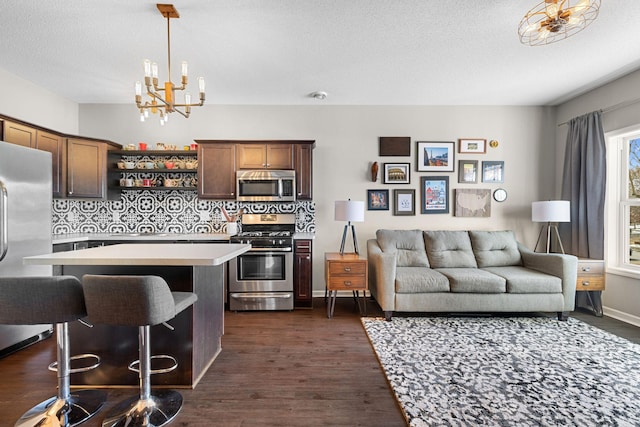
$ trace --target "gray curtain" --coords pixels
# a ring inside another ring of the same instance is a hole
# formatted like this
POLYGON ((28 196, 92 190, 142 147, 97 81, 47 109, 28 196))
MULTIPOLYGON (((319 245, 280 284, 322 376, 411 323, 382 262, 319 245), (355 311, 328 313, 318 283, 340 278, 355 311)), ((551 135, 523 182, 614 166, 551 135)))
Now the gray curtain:
POLYGON ((606 174, 606 150, 605 141, 601 118, 602 112, 596 111, 570 120, 568 124, 569 128, 567 136, 562 187, 562 199, 571 201, 571 223, 560 223, 560 233, 566 252, 583 258, 604 259, 604 213, 606 174))

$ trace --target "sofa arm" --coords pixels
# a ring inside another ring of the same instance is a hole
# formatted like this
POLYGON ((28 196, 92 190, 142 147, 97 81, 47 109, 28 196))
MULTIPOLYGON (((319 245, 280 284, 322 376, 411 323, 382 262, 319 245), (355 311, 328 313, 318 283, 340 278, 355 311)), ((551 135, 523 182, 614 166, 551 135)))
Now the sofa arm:
POLYGON ((372 295, 373 295, 383 311, 395 311, 395 288, 396 266, 396 254, 389 252, 383 252, 376 239, 371 239, 367 241, 367 254, 369 270, 369 289, 372 295))
POLYGON ((552 253, 535 253, 518 242, 518 248, 521 254, 524 267, 528 268, 558 277, 562 279, 562 287, 564 299, 564 311, 570 311, 574 310, 577 275, 578 257, 572 255, 552 253))

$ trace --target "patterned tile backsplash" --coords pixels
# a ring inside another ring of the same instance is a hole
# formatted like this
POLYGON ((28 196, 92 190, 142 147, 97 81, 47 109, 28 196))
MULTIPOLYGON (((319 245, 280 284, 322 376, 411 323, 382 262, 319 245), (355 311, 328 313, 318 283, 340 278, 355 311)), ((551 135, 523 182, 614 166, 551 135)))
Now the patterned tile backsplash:
POLYGON ((223 207, 230 214, 236 213, 240 208, 244 208, 245 213, 296 213, 296 232, 315 232, 315 204, 311 201, 300 201, 288 203, 246 203, 242 202, 198 199, 196 190, 177 190, 163 191, 141 190, 123 190, 121 199, 116 201, 102 201, 59 199, 53 200, 53 234, 82 233, 120 233, 143 232, 198 233, 209 233, 226 232, 226 221, 222 211, 223 207))

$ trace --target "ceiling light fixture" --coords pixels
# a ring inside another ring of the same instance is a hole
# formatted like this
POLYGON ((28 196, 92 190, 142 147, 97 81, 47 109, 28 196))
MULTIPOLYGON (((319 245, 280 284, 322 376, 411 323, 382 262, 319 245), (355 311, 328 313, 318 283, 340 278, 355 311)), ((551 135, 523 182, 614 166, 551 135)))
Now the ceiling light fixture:
POLYGON ((318 100, 323 100, 327 98, 327 93, 323 91, 316 91, 312 93, 311 92, 310 96, 318 100))
POLYGON ((140 81, 135 82, 135 98, 136 104, 140 112, 140 121, 145 121, 149 114, 149 110, 153 113, 159 113, 161 126, 168 121, 168 115, 173 112, 177 112, 186 118, 190 115, 191 107, 203 105, 205 100, 205 83, 203 77, 198 77, 199 95, 199 102, 191 103, 191 95, 188 91, 184 93, 184 103, 176 103, 176 91, 185 91, 188 81, 187 75, 188 71, 187 63, 183 61, 181 65, 182 77, 180 86, 175 86, 171 81, 171 59, 170 36, 170 18, 179 18, 179 14, 172 4, 157 4, 157 7, 160 12, 167 20, 167 49, 168 71, 167 80, 162 87, 158 86, 158 66, 156 62, 152 63, 147 59, 144 60, 144 65, 146 93, 151 99, 142 103, 142 85, 140 81), (184 108, 184 110, 178 109, 177 107, 184 108))
POLYGON ((534 46, 550 44, 567 38, 585 29, 598 16, 601 0, 544 0, 529 11, 520 22, 518 29, 520 40, 523 44, 534 46))

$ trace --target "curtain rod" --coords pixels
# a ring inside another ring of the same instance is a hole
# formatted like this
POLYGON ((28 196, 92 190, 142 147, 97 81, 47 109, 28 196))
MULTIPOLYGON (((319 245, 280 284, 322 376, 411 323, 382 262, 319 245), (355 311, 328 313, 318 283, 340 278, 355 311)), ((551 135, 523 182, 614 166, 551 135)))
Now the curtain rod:
MULTIPOLYGON (((622 102, 606 108, 598 110, 603 114, 606 113, 635 104, 640 102, 640 98, 636 98, 634 99, 622 102)), ((567 124, 571 121, 569 120, 556 125, 559 127, 567 124)))

